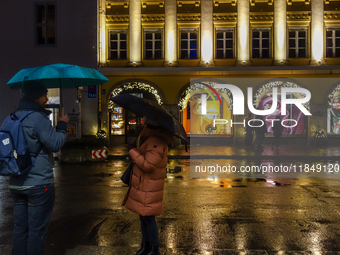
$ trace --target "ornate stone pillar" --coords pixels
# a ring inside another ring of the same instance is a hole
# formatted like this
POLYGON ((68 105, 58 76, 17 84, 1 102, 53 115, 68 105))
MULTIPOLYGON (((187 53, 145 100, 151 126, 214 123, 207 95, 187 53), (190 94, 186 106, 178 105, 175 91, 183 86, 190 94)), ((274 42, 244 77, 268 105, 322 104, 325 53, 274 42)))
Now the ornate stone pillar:
POLYGON ((311 65, 320 65, 325 64, 324 55, 324 1, 322 0, 312 0, 311 3, 311 65))
POLYGON ((213 53, 214 32, 213 21, 213 1, 209 0, 201 0, 201 32, 200 30, 201 37, 200 44, 201 42, 200 48, 201 50, 200 59, 201 57, 200 66, 214 66, 213 53))
POLYGON ((130 60, 129 65, 134 66, 138 66, 142 65, 142 37, 141 16, 141 0, 130 0, 129 3, 129 62, 130 60))
POLYGON ((167 66, 178 66, 177 45, 177 0, 166 0, 164 4, 165 6, 165 29, 164 33, 165 35, 164 42, 165 48, 164 65, 167 66))
POLYGON ((275 0, 274 3, 274 65, 284 65, 288 64, 287 59, 287 27, 286 23, 287 17, 286 19, 287 14, 286 13, 287 5, 286 0, 275 0))
POLYGON ((249 51, 250 51, 249 43, 250 35, 250 26, 249 22, 250 18, 250 11, 249 0, 238 0, 237 3, 237 61, 236 65, 249 65, 251 64, 249 51))
POLYGON ((98 47, 99 53, 98 57, 99 67, 106 67, 107 65, 107 46, 106 42, 107 38, 106 31, 106 5, 105 0, 98 0, 99 10, 99 18, 98 16, 99 26, 98 30, 99 32, 99 36, 98 41, 99 39, 98 47))

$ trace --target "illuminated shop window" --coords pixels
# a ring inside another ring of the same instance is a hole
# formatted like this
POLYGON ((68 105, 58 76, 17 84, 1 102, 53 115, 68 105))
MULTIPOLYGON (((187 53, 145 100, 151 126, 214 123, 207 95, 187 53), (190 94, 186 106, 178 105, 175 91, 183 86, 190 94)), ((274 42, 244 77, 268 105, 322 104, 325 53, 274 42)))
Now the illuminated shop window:
POLYGON ((216 29, 216 59, 230 59, 234 58, 234 28, 220 28, 216 29))
POLYGON ((231 119, 231 111, 229 110, 225 100, 224 101, 222 95, 219 94, 220 98, 222 98, 222 106, 220 103, 216 95, 211 96, 204 93, 197 93, 190 97, 190 133, 193 134, 214 135, 231 134, 231 125, 230 127, 231 119), (202 101, 201 103, 202 94, 206 96, 207 100, 206 105, 206 114, 202 114, 202 101), (214 125, 214 119, 224 119, 229 122, 225 124, 214 125))
POLYGON ((110 131, 111 135, 124 135, 125 133, 125 112, 124 108, 119 106, 119 105, 114 104, 112 108, 110 110, 109 108, 110 118, 110 131))
MULTIPOLYGON (((305 116, 301 110, 294 104, 286 104, 286 111, 283 116, 281 113, 281 88, 279 85, 277 88, 278 92, 277 96, 278 100, 277 108, 272 114, 264 116, 267 128, 267 134, 273 134, 273 120, 278 116, 280 116, 281 120, 285 126, 283 131, 283 135, 305 135, 306 131, 307 121, 305 116)), ((263 110, 271 109, 273 102, 273 97, 272 88, 271 88, 262 93, 258 104, 256 109, 263 110)), ((287 99, 302 98, 305 96, 298 93, 287 93, 286 96, 287 99)))
MULTIPOLYGON (((135 136, 141 132, 144 122, 142 116, 138 116, 135 114, 114 103, 111 99, 108 102, 108 110, 110 118, 110 124, 109 122, 110 132, 110 136, 125 135, 123 136, 131 137, 135 136)), ((114 97, 118 95, 127 93, 137 97, 144 98, 157 102, 161 106, 163 103, 160 96, 158 91, 150 85, 142 82, 130 82, 122 85, 114 89, 109 97, 114 97)))
POLYGON ((270 58, 271 56, 271 29, 269 28, 253 28, 252 33, 252 58, 270 58))
POLYGON ((326 57, 329 58, 339 58, 340 56, 340 27, 335 27, 337 28, 327 28, 326 31, 326 57))
POLYGON ((300 27, 302 28, 290 28, 289 31, 289 44, 288 46, 289 58, 306 58, 307 56, 307 28, 306 28, 300 27))
POLYGON ((36 4, 35 7, 36 13, 35 11, 36 17, 35 23, 36 25, 36 45, 55 45, 56 43, 56 5, 54 4, 48 3, 50 4, 36 4))
POLYGON ((198 57, 198 30, 196 29, 181 29, 180 32, 180 59, 197 59, 198 57))
POLYGON ((182 124, 187 134, 196 135, 232 135, 232 130, 231 125, 232 111, 228 108, 231 104, 230 90, 225 91, 218 89, 214 90, 210 89, 213 88, 215 83, 207 82, 208 86, 198 83, 189 87, 184 93, 179 105, 182 112, 182 124), (219 124, 214 126, 214 120, 221 119, 227 120, 225 124, 219 124), (202 104, 205 97, 206 101, 206 113, 202 112, 202 104))
POLYGON ((340 135, 340 85, 338 85, 328 97, 327 121, 327 131, 328 135, 340 135))
POLYGON ((144 59, 162 59, 162 44, 163 46, 162 39, 162 29, 145 29, 144 32, 144 59))
POLYGON ((110 39, 109 48, 109 58, 113 60, 122 60, 127 59, 127 31, 125 30, 109 30, 109 41, 110 39))

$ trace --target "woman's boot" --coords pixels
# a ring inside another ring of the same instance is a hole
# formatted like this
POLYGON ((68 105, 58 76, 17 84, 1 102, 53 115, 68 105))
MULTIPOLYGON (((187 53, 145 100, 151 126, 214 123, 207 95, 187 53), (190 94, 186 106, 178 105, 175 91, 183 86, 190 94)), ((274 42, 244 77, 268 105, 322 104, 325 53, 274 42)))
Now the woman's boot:
POLYGON ((147 255, 149 252, 151 247, 149 246, 151 246, 149 242, 142 242, 140 250, 137 251, 136 255, 147 255))
POLYGON ((151 250, 148 254, 147 252, 147 255, 160 255, 159 251, 158 246, 151 246, 151 250))

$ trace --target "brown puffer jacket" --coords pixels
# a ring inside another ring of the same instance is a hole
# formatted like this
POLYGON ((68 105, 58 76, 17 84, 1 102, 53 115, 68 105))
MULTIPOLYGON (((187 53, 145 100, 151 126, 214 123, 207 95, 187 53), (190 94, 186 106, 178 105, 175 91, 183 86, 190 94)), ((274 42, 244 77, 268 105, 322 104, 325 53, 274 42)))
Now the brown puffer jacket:
POLYGON ((127 194, 124 200, 125 207, 130 210, 138 214, 143 216, 160 215, 163 210, 164 179, 166 175, 167 158, 168 150, 167 144, 172 143, 172 135, 162 128, 152 129, 145 127, 141 133, 141 139, 143 142, 139 149, 134 148, 129 151, 130 156, 135 163, 133 167, 133 173, 130 181, 131 185, 127 194))

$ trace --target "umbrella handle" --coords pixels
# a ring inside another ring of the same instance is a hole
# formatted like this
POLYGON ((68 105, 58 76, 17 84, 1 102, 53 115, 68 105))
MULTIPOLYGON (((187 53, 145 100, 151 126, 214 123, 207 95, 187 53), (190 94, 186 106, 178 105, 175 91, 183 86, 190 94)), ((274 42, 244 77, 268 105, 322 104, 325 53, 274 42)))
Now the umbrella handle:
POLYGON ((59 84, 60 96, 59 101, 60 99, 59 106, 59 116, 62 116, 63 100, 62 91, 61 83, 61 79, 59 79, 59 84))
POLYGON ((21 90, 20 88, 21 92, 21 98, 23 98, 23 89, 25 81, 29 78, 28 76, 24 76, 23 81, 22 79, 21 90))

